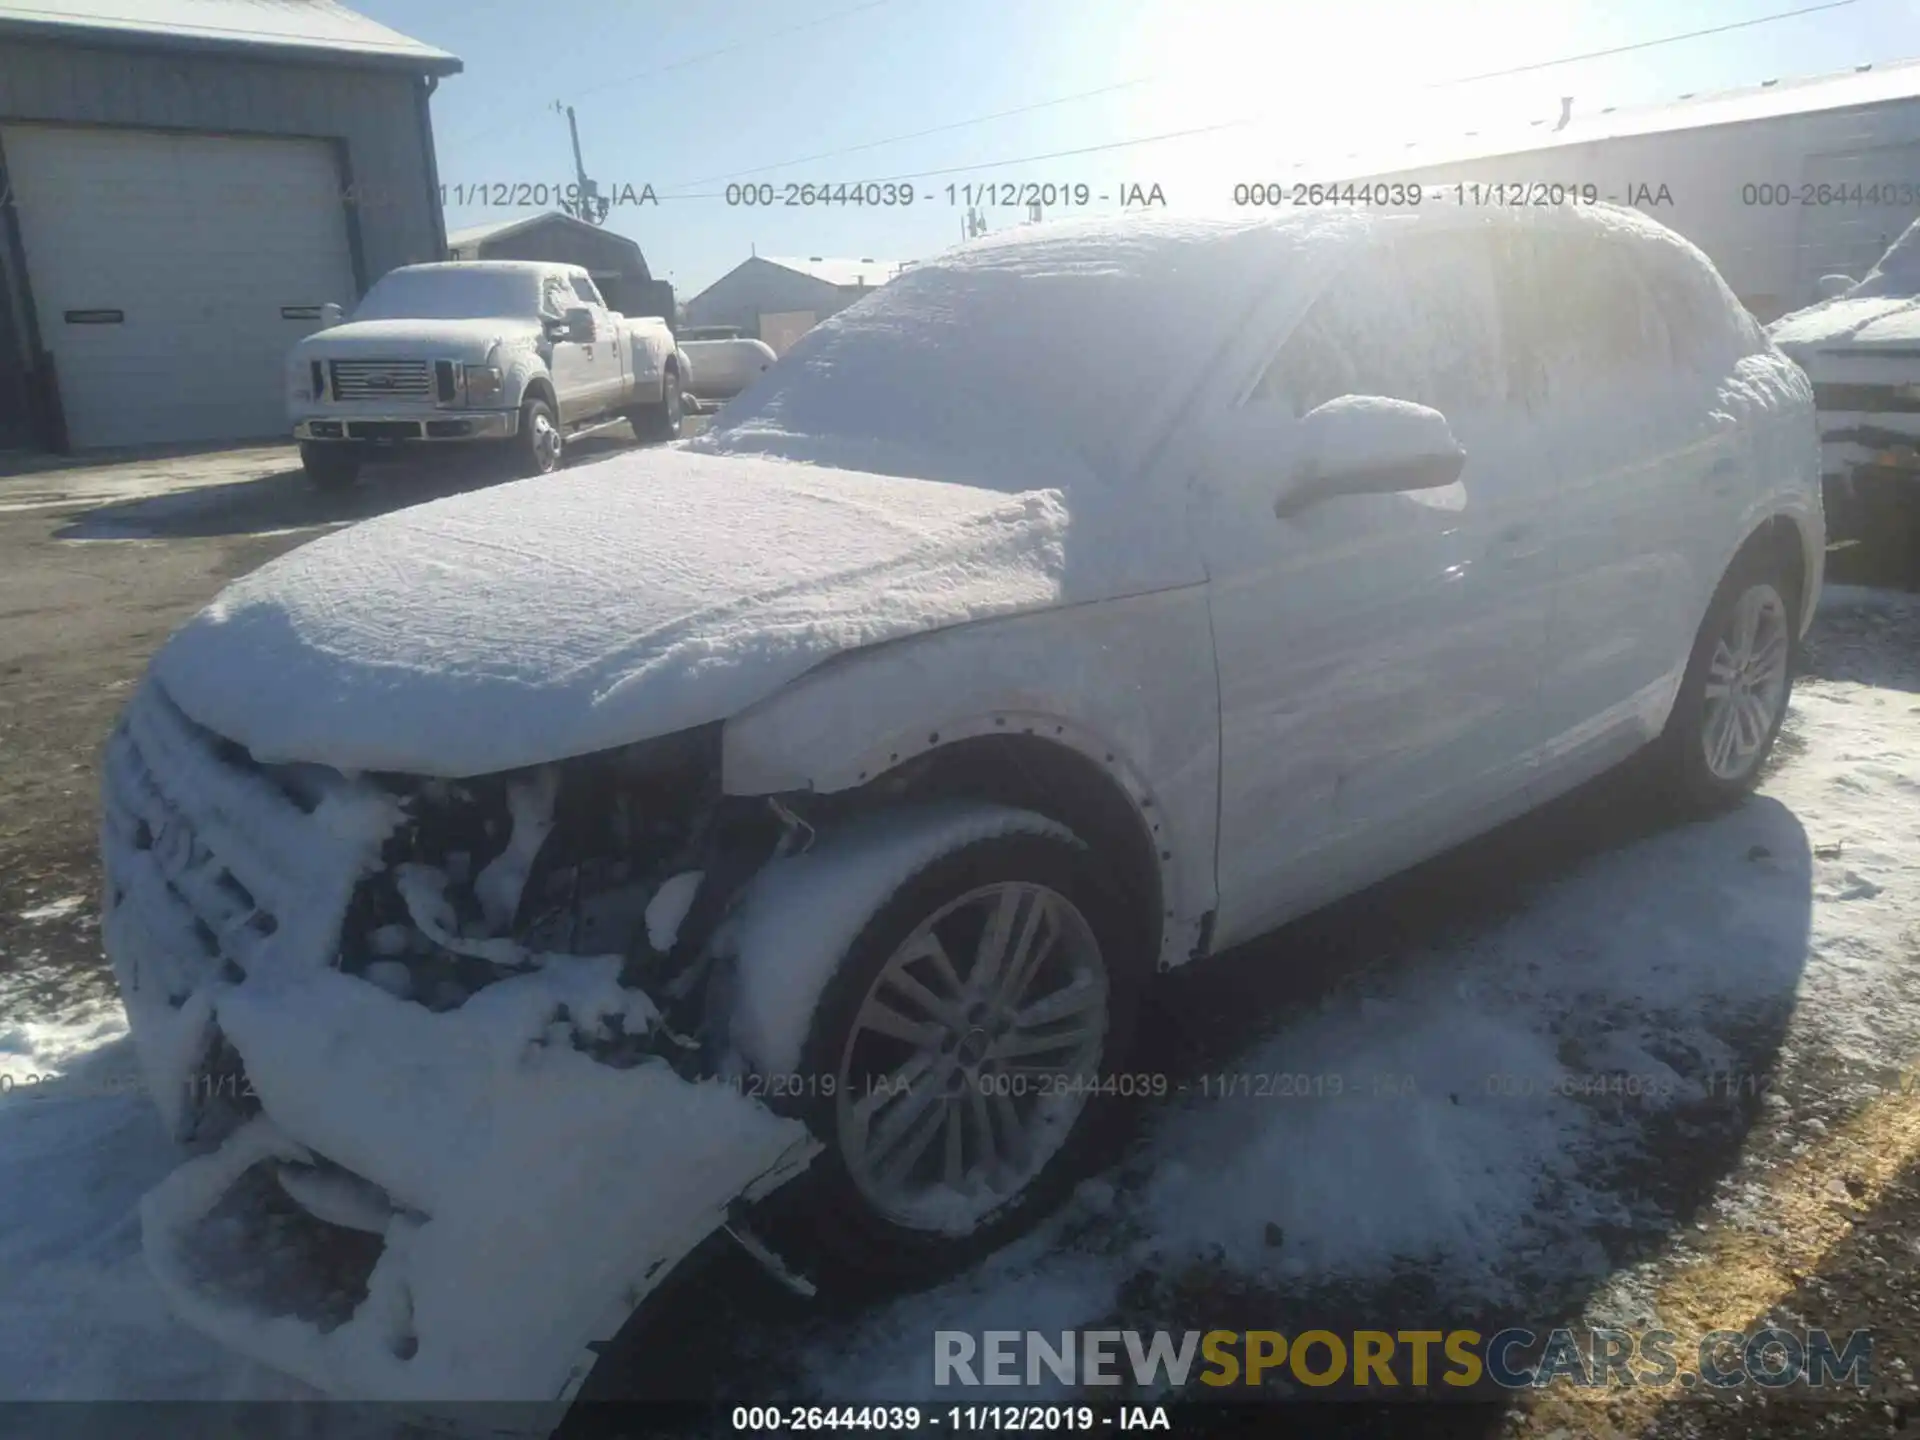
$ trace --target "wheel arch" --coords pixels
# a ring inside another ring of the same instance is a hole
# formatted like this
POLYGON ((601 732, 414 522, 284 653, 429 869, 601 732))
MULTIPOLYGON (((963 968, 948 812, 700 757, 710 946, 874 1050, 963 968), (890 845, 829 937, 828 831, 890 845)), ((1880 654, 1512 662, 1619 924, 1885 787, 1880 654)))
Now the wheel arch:
POLYGON ((1120 755, 1062 721, 1044 722, 1033 716, 992 715, 932 739, 927 748, 834 797, 835 804, 860 809, 956 800, 985 801, 1041 815, 1070 829, 1099 859, 1112 876, 1114 896, 1144 939, 1142 954, 1169 966, 1163 950, 1173 928, 1173 854, 1151 792, 1120 755))
POLYGON ((1811 622, 1821 571, 1822 552, 1818 549, 1819 541, 1793 514, 1778 512, 1764 519, 1751 530, 1729 559, 1715 583, 1715 591, 1732 569, 1753 555, 1763 555, 1777 563, 1794 591, 1791 597, 1799 633, 1803 635, 1811 622))
POLYGON ((537 398, 545 400, 548 405, 554 409, 557 419, 558 413, 558 401, 550 378, 543 373, 530 376, 523 390, 520 403, 524 405, 527 401, 537 398))

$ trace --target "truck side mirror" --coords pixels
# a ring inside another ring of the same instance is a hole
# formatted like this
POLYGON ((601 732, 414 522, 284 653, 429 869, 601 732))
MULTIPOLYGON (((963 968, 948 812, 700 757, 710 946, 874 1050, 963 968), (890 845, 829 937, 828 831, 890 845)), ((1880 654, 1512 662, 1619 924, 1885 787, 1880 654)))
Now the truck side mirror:
POLYGON ((322 305, 320 311, 320 329, 326 329, 338 325, 343 317, 343 309, 338 303, 329 302, 322 305))

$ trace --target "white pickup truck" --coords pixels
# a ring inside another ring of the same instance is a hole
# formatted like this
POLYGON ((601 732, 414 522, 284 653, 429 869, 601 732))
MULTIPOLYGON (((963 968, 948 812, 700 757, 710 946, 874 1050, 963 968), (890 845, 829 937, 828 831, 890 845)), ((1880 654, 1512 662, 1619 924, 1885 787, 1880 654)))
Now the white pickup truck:
POLYGON ((568 439, 626 420, 641 440, 678 437, 689 368, 664 319, 628 317, 609 309, 588 272, 576 266, 530 261, 475 261, 412 265, 390 271, 371 288, 346 323, 330 325, 296 344, 288 359, 288 412, 307 475, 321 489, 352 486, 365 459, 378 450, 418 444, 494 442, 508 449, 517 473, 533 477, 559 468, 568 439))

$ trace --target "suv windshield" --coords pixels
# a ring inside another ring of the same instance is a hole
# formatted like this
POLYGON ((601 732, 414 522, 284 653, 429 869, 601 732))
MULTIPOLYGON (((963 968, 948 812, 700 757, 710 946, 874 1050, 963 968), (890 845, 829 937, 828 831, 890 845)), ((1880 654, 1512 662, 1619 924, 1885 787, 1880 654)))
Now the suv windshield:
POLYGON ((419 268, 394 270, 379 280, 369 291, 353 314, 355 320, 410 318, 453 319, 536 315, 539 310, 539 276, 535 271, 419 268))
POLYGON ((1247 306, 1278 285, 1311 279, 1300 258, 1350 228, 1344 221, 1212 228, 1150 223, 1122 228, 1090 221, 1025 239, 1016 231, 909 270, 808 333, 704 435, 691 442, 696 449, 755 453, 1004 488, 1034 488, 1130 473, 1152 430, 1166 419, 1246 317, 1247 306))

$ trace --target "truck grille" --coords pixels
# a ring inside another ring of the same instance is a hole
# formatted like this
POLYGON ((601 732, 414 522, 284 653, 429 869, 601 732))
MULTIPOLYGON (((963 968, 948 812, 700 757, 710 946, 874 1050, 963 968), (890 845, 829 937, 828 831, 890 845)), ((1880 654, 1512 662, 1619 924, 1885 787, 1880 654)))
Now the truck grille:
POLYGON ((434 395, 434 378, 430 362, 409 360, 389 361, 336 360, 331 363, 333 396, 339 401, 430 401, 434 395))

